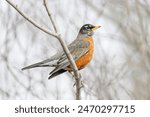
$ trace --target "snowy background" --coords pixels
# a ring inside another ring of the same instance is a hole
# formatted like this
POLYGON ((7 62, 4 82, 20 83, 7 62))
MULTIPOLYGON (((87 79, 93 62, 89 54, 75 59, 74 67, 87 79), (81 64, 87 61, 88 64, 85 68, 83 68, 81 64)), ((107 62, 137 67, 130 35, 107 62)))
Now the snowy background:
MULTIPOLYGON (((78 31, 83 24, 89 23, 95 25, 101 25, 102 27, 96 31, 94 36, 95 48, 94 57, 91 63, 84 69, 79 72, 82 74, 82 79, 84 86, 82 89, 82 99, 150 99, 150 8, 150 0, 48 0, 48 6, 51 11, 54 18, 57 23, 58 28, 65 42, 68 44, 76 38, 78 31)), ((68 99, 75 99, 75 91, 73 87, 74 81, 68 73, 65 73, 53 79, 48 80, 48 75, 52 68, 38 68, 25 71, 21 71, 21 68, 25 66, 48 58, 62 49, 58 41, 54 38, 40 31, 29 23, 4 0, 0 0, 0 4, 0 99, 68 99)), ((14 3, 17 4, 18 8, 41 25, 42 26, 52 30, 52 26, 44 7, 43 0, 10 0, 14 3)))

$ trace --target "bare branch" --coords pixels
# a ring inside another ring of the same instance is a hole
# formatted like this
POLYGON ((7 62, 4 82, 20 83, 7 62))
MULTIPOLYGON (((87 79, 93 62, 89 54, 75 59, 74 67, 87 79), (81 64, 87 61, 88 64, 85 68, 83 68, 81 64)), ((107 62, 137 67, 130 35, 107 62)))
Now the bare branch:
MULTIPOLYGON (((65 52, 67 57, 68 57, 68 59, 71 64, 74 74, 73 78, 74 76, 75 78, 76 92, 76 98, 77 100, 81 99, 81 93, 80 95, 81 91, 80 91, 82 87, 81 80, 81 76, 78 71, 78 69, 75 63, 73 58, 72 57, 72 56, 67 47, 68 46, 64 46, 65 44, 62 40, 64 39, 61 39, 61 36, 59 36, 55 38, 59 38, 58 39, 62 46, 65 52)), ((52 16, 49 9, 48 10, 47 4, 47 0, 43 0, 44 5, 46 10, 51 22, 56 33, 58 33, 58 32, 55 21, 52 16)))
POLYGON ((56 26, 55 20, 54 20, 50 11, 47 6, 47 0, 43 0, 44 6, 48 15, 53 26, 55 32, 58 33, 58 30, 56 26))
POLYGON ((34 21, 32 21, 34 20, 28 17, 30 16, 28 16, 19 9, 18 9, 17 5, 14 4, 8 0, 5 0, 15 9, 17 10, 15 11, 18 11, 20 15, 21 15, 28 21, 33 25, 42 31, 52 36, 57 37, 58 35, 58 34, 50 31, 44 28, 34 21))

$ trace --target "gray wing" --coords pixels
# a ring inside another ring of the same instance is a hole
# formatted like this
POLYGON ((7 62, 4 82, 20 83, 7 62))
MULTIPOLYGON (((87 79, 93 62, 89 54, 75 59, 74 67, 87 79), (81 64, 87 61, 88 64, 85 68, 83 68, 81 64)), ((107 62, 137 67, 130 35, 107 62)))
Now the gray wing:
MULTIPOLYGON (((82 56, 88 52, 88 50, 89 42, 86 42, 82 40, 79 40, 74 43, 71 43, 68 47, 69 50, 72 55, 74 60, 76 61, 77 60, 82 56)), ((49 73, 52 74, 62 69, 64 69, 70 64, 67 57, 65 53, 64 53, 58 61, 57 63, 57 67, 51 72, 49 73)))

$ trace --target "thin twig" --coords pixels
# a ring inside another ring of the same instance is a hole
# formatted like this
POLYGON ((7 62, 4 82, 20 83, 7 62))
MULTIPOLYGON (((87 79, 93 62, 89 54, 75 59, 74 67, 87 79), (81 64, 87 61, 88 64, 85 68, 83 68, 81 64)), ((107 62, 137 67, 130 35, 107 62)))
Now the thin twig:
POLYGON ((57 34, 58 30, 56 26, 55 20, 54 20, 50 11, 48 8, 47 4, 47 0, 43 0, 44 5, 47 13, 52 24, 55 32, 56 32, 57 34))
POLYGON ((17 5, 14 4, 8 0, 5 0, 17 11, 18 11, 21 16, 22 16, 33 25, 42 31, 52 36, 57 37, 59 34, 52 32, 44 28, 34 21, 32 21, 34 20, 28 17, 30 16, 28 16, 19 9, 18 9, 17 5))
POLYGON ((45 4, 45 6, 47 10, 46 10, 49 16, 51 21, 52 21, 52 26, 53 24, 54 30, 56 28, 55 32, 52 32, 44 28, 43 28, 38 24, 34 21, 21 11, 19 11, 21 10, 17 8, 17 5, 15 5, 11 2, 8 0, 6 0, 14 9, 28 21, 33 25, 42 31, 50 35, 55 37, 60 43, 69 61, 71 66, 74 73, 74 75, 76 83, 76 100, 80 100, 81 98, 81 93, 80 89, 81 91, 81 85, 82 87, 81 82, 81 76, 78 71, 78 69, 72 56, 67 46, 64 42, 60 35, 61 34, 58 34, 56 26, 54 21, 53 18, 52 18, 50 13, 47 7, 46 2, 44 2, 45 4))

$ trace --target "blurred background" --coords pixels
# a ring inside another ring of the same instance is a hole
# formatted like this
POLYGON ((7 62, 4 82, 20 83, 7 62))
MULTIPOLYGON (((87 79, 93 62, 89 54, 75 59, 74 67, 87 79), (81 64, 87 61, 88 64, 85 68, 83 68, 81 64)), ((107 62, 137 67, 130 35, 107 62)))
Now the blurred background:
MULTIPOLYGON (((103 26, 98 30, 96 31, 94 36, 95 48, 94 56, 92 62, 84 69, 79 72, 82 74, 82 79, 84 86, 82 89, 82 99, 96 99, 100 100, 109 99, 150 99, 150 0, 48 0, 48 6, 56 22, 61 35, 66 43, 68 44, 75 39, 81 26, 86 23, 103 26)), ((29 23, 4 0, 0 0, 0 5, 0 99, 58 99, 56 100, 65 99, 69 100, 71 99, 75 99, 75 90, 73 86, 74 81, 68 72, 48 81, 48 75, 52 68, 37 68, 25 71, 21 71, 21 67, 35 63, 50 57, 51 56, 62 49, 59 42, 54 38, 40 31, 29 23)), ((13 0, 13 3, 17 4, 18 8, 41 25, 53 31, 52 26, 47 15, 43 4, 43 0, 13 0)))

